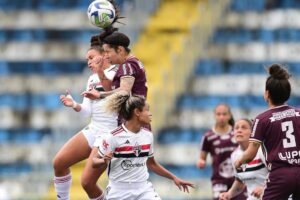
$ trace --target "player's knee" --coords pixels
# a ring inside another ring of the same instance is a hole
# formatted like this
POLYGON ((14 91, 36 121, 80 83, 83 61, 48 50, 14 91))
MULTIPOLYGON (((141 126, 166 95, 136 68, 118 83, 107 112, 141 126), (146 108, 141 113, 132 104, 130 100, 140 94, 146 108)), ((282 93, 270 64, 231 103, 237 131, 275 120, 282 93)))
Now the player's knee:
POLYGON ((89 190, 89 189, 94 187, 96 184, 95 182, 90 179, 89 179, 84 176, 82 176, 81 179, 81 185, 85 190, 89 190))
POLYGON ((59 156, 56 155, 52 161, 52 164, 55 172, 63 171, 67 169, 67 167, 65 166, 63 157, 59 156))

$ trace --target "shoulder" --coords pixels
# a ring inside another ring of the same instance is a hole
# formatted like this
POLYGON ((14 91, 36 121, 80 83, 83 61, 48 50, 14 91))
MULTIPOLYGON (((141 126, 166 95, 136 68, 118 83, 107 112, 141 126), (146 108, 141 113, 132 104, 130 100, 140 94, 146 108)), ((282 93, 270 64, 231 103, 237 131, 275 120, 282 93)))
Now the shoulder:
POLYGON ((139 59, 134 56, 130 56, 125 62, 124 64, 131 66, 135 68, 141 69, 144 68, 142 63, 139 59))
POLYGON ((153 137, 153 133, 148 129, 144 127, 142 127, 141 130, 142 133, 151 137, 153 137))
POLYGON ((118 126, 118 127, 111 131, 110 135, 113 137, 119 135, 125 131, 122 125, 118 126))
POLYGON ((215 134, 212 130, 209 130, 205 132, 203 137, 207 139, 209 141, 214 139, 218 137, 219 136, 215 134))
POLYGON ((267 110, 257 115, 255 119, 262 120, 266 119, 267 118, 272 114, 272 110, 267 110))

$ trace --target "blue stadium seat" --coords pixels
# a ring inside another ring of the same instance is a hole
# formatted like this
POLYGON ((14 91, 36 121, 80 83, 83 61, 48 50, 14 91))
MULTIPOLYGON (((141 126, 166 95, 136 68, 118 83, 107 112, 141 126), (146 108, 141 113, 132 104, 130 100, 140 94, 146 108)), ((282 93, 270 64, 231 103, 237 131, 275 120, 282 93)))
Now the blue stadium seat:
POLYGON ((40 29, 17 29, 19 30, 11 29, 1 29, 0 32, 0 42, 18 41, 27 42, 39 42, 54 41, 73 42, 77 43, 79 42, 83 42, 87 43, 89 42, 92 35, 99 34, 99 30, 92 29, 88 30, 89 29, 79 30, 62 30, 40 29))
POLYGON ((0 144, 7 143, 9 141, 10 137, 10 135, 8 131, 4 130, 0 130, 0 144))
POLYGON ((19 74, 26 75, 30 74, 51 75, 73 74, 81 74, 86 67, 86 62, 84 61, 80 61, 73 60, 69 61, 40 61, 42 62, 36 61, 25 61, 21 62, 7 61, 0 61, 0 76, 12 74, 19 74))
MULTIPOLYGON (((38 0, 27 0, 17 1, 5 0, 1 0, 0 3, 0 10, 4 10, 8 11, 13 10, 31 10, 48 11, 62 9, 67 9, 86 10, 88 6, 93 0, 42 0, 44 1, 38 0)), ((123 8, 123 4, 129 0, 117 0, 117 3, 121 9, 123 8)))
MULTIPOLYGON (((270 61, 260 62, 238 61, 230 61, 232 62, 217 60, 199 60, 195 67, 194 71, 197 76, 217 75, 220 74, 234 74, 232 75, 241 74, 266 74, 266 69, 264 68, 275 62, 270 61)), ((291 62, 287 63, 283 63, 281 64, 286 65, 290 72, 294 75, 300 75, 300 62, 291 62)))
POLYGON ((35 143, 40 142, 45 135, 49 135, 52 133, 50 129, 39 129, 23 128, 20 128, 16 129, 11 129, 6 131, 10 134, 9 141, 15 143, 35 143))
POLYGON ((162 144, 181 143, 199 143, 201 140, 202 135, 204 134, 206 130, 202 129, 198 130, 200 129, 194 130, 196 129, 184 129, 176 127, 170 127, 160 131, 160 133, 157 138, 158 143, 162 144))
POLYGON ((196 75, 206 75, 217 74, 221 74, 223 72, 223 68, 222 63, 220 60, 200 60, 197 64, 194 71, 196 75))
POLYGON ((202 170, 196 168, 196 166, 180 166, 168 165, 164 165, 164 167, 170 171, 178 176, 183 178, 186 179, 204 178, 210 178, 212 173, 212 169, 209 167, 205 167, 207 168, 201 169, 202 170))
POLYGON ((265 7, 265 0, 232 0, 230 5, 230 9, 233 11, 239 12, 252 11, 263 11, 265 7))
POLYGON ((0 177, 9 177, 19 175, 22 173, 28 173, 32 171, 32 167, 29 163, 23 162, 17 162, 15 163, 0 163, 0 177))
MULTIPOLYGON (((266 104, 264 100, 262 95, 258 96, 249 95, 245 96, 231 96, 233 95, 227 96, 199 96, 187 95, 183 95, 178 99, 177 103, 177 107, 180 109, 188 108, 191 109, 197 109, 210 108, 212 109, 220 103, 225 103, 229 105, 234 108, 245 108, 250 109, 254 107, 257 108, 265 108, 266 104), (185 103, 187 102, 191 102, 189 104, 185 103)), ((295 106, 299 106, 300 104, 300 97, 298 96, 292 96, 288 102, 290 105, 295 106)))
POLYGON ((48 110, 55 110, 62 107, 62 105, 59 99, 60 94, 32 94, 30 97, 30 106, 33 108, 42 108, 48 110))

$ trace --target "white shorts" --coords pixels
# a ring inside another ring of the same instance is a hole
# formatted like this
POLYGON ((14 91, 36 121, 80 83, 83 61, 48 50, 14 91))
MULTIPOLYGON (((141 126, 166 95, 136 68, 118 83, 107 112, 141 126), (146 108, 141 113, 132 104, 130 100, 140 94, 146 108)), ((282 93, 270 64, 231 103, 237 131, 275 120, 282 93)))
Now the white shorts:
POLYGON ((154 189, 152 183, 151 183, 147 181, 139 183, 122 183, 109 181, 109 183, 106 189, 105 195, 105 199, 108 200, 161 200, 161 199, 154 189))
POLYGON ((99 147, 98 146, 97 144, 109 135, 112 130, 104 127, 98 127, 92 124, 90 124, 81 130, 81 131, 87 140, 89 145, 91 148, 95 147, 99 147))

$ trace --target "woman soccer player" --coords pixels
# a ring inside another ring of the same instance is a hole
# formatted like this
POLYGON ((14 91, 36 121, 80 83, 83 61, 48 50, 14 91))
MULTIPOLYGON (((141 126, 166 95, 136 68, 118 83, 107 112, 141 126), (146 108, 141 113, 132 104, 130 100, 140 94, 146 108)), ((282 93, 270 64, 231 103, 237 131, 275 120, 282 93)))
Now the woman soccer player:
MULTIPOLYGON (((230 189, 226 192, 220 194, 220 200, 228 200, 236 196, 242 192, 247 187, 248 199, 246 200, 261 200, 268 173, 265 163, 265 158, 262 152, 261 147, 258 152, 253 161, 247 164, 241 169, 236 171, 235 176, 235 180, 233 184, 230 189)), ((252 122, 247 119, 241 119, 236 122, 234 128, 234 135, 235 139, 239 145, 239 146, 231 155, 232 164, 242 155, 249 145, 249 140, 251 132, 252 122)))
MULTIPOLYGON (((87 98, 84 98, 81 104, 76 103, 69 94, 60 96, 61 101, 66 107, 70 107, 81 114, 91 116, 91 123, 70 139, 60 150, 56 155, 53 161, 54 172, 55 174, 54 183, 57 194, 57 198, 65 200, 69 198, 72 177, 70 171, 71 166, 89 157, 92 151, 96 137, 101 138, 109 134, 109 132, 117 127, 117 116, 106 112, 103 107, 104 99, 91 100, 87 98)), ((91 42, 91 47, 88 51, 86 57, 88 66, 94 74, 89 77, 87 84, 87 90, 93 89, 103 91, 105 88, 110 90, 110 81, 102 78, 104 77, 103 70, 110 66, 108 60, 103 57, 104 53, 100 46, 97 37, 92 37, 91 42)), ((103 199, 103 192, 97 185, 97 181, 102 172, 98 168, 98 170, 92 168, 92 159, 88 159, 82 175, 81 183, 88 195, 90 199, 95 199, 99 200, 103 199)), ((101 170, 104 171, 105 167, 101 170)))
POLYGON ((265 190, 263 196, 263 200, 286 199, 292 194, 294 199, 300 199, 300 143, 300 109, 285 104, 289 98, 291 93, 291 86, 289 80, 290 75, 285 68, 278 64, 272 64, 268 69, 270 76, 267 78, 266 83, 264 97, 270 108, 256 117, 253 128, 249 146, 241 158, 236 161, 235 167, 239 169, 242 164, 250 162, 255 156, 261 144, 263 145, 263 150, 266 155, 266 161, 270 172, 265 190))
POLYGON ((194 187, 192 183, 187 182, 180 179, 164 168, 154 159, 153 142, 153 133, 143 127, 151 122, 151 114, 149 110, 149 106, 144 97, 136 95, 130 95, 125 91, 121 91, 109 96, 106 106, 110 112, 117 112, 125 119, 124 123, 112 132, 110 136, 104 141, 100 147, 98 156, 94 158, 94 167, 101 167, 107 163, 109 167, 108 168, 109 183, 106 192, 106 200, 160 200, 159 196, 155 191, 151 183, 147 181, 149 176, 148 169, 161 176, 171 179, 179 188, 181 190, 189 192, 189 187, 194 187))
POLYGON ((129 43, 130 45, 130 39, 124 34, 116 31, 117 29, 111 27, 98 36, 102 42, 106 55, 111 63, 119 66, 119 67, 113 79, 112 84, 112 91, 102 91, 92 90, 86 91, 81 94, 86 97, 92 99, 104 98, 114 93, 122 90, 130 92, 134 95, 141 95, 145 97, 147 96, 147 92, 146 77, 145 70, 143 64, 134 56, 130 54, 129 43))
MULTIPOLYGON (((211 179, 212 183, 213 197, 214 200, 218 200, 220 192, 226 192, 230 188, 234 181, 234 169, 233 169, 230 157, 231 153, 236 149, 238 145, 233 137, 232 127, 234 124, 234 122, 231 111, 229 106, 224 104, 220 104, 214 109, 215 118, 216 122, 213 128, 207 132, 205 134, 202 138, 200 150, 201 150, 199 159, 197 162, 197 168, 205 168, 206 164, 207 155, 210 153, 212 157, 212 165, 213 173, 211 179)), ((241 193, 237 198, 238 200, 242 200, 247 198, 241 193)))

